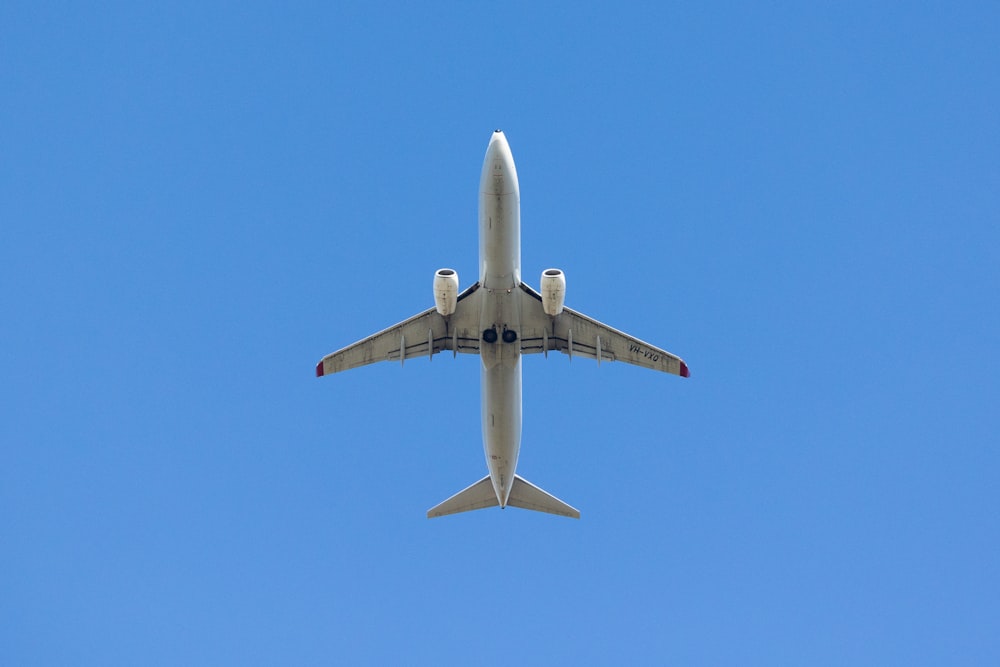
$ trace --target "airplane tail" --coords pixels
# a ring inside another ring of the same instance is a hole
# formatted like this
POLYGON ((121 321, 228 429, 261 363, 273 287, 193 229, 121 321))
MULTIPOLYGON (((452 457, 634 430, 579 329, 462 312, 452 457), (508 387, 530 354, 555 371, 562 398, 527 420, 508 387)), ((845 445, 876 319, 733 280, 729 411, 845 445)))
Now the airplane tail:
MULTIPOLYGON (((516 474, 506 505, 574 518, 580 518, 579 511, 516 474)), ((427 511, 428 518, 436 517, 495 506, 500 506, 490 477, 487 476, 427 511)))

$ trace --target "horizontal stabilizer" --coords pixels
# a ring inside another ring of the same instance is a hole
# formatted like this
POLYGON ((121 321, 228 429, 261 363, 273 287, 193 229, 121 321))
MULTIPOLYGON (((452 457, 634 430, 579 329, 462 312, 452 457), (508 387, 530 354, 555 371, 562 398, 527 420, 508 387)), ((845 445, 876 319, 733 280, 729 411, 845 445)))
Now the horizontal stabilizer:
POLYGON ((580 519, 580 512, 576 509, 519 476, 516 474, 507 503, 510 506, 580 519))
POLYGON ((431 509, 427 511, 427 517, 431 518, 499 505, 490 477, 487 476, 454 495, 431 509))
MULTIPOLYGON (((513 483, 506 504, 514 507, 574 518, 580 518, 580 512, 576 509, 519 476, 515 474, 513 483)), ((491 507, 500 506, 490 477, 487 476, 427 511, 427 517, 431 518, 491 507)))

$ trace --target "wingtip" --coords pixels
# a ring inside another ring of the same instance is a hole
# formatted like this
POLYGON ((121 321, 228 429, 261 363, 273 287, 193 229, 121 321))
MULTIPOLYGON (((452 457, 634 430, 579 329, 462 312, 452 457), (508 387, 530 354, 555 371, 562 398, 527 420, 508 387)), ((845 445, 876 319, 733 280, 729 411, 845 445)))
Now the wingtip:
POLYGON ((317 365, 315 370, 316 376, 317 377, 322 377, 324 374, 324 366, 323 361, 320 361, 317 365))
POLYGON ((680 376, 686 378, 690 378, 690 372, 687 365, 684 361, 680 361, 680 376))

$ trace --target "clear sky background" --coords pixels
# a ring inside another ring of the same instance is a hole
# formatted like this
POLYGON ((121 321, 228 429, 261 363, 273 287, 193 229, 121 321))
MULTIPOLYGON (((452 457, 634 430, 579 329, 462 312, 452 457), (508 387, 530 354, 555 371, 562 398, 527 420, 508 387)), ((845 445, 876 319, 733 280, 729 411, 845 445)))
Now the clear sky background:
POLYGON ((1000 362, 1000 8, 994 3, 795 3, 731 5, 540 3, 163 3, 14 3, 0 4, 0 659, 6 665, 547 664, 828 665, 1000 665, 1000 362), (524 433, 519 473, 583 511, 579 521, 510 508, 426 520, 425 510, 484 475, 476 357, 377 365, 318 380, 312 369, 323 355, 431 306, 433 270, 453 266, 467 287, 477 274, 477 184, 490 133, 499 126, 510 142, 520 177, 524 276, 533 286, 547 266, 566 270, 569 306, 681 355, 692 367, 689 381, 620 364, 535 356, 524 359, 524 433))

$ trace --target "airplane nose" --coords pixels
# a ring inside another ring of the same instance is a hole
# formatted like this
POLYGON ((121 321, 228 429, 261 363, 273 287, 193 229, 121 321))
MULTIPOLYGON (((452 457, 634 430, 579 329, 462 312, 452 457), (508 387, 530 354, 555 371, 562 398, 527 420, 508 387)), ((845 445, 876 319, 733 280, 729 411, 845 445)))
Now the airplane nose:
POLYGON ((495 151, 508 145, 505 135, 500 129, 496 129, 492 135, 489 144, 489 149, 495 151))
POLYGON ((493 194, 509 194, 517 192, 516 172, 514 168, 510 147, 503 132, 498 129, 492 134, 485 156, 481 178, 481 191, 493 194))

